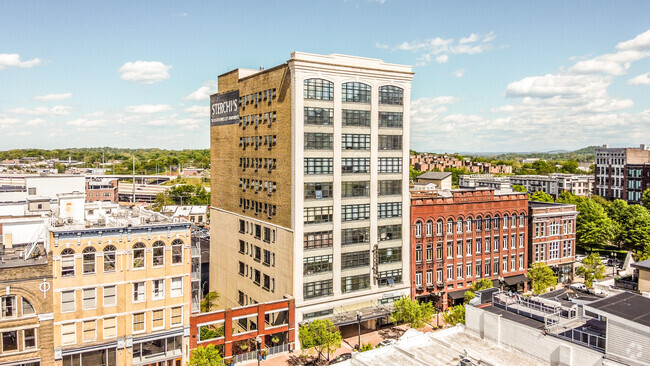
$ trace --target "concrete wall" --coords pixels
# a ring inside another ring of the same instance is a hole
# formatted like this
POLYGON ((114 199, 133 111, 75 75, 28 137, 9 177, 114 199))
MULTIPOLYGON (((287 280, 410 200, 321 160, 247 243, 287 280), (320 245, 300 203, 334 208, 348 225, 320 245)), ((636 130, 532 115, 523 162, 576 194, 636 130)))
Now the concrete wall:
POLYGON ((475 332, 483 338, 494 341, 504 346, 512 347, 554 365, 563 366, 573 366, 602 365, 603 353, 548 335, 544 335, 540 329, 536 329, 504 318, 500 316, 472 306, 466 305, 466 326, 468 330, 475 332))
POLYGON ((638 289, 641 293, 646 292, 650 292, 650 271, 648 270, 639 270, 638 273, 639 273, 638 284, 638 289))
POLYGON ((35 188, 35 193, 31 193, 34 195, 48 197, 51 199, 57 199, 57 194, 64 193, 72 193, 74 192, 85 193, 85 176, 40 176, 38 177, 25 177, 25 183, 29 194, 30 188, 35 188))

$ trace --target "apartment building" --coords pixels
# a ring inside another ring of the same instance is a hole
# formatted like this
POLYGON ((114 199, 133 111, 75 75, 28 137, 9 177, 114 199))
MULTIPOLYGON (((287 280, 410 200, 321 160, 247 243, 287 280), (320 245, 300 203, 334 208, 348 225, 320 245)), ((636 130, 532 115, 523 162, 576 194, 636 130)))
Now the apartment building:
POLYGON ((212 183, 211 232, 211 289, 220 292, 224 308, 273 301, 289 295, 295 298, 296 322, 329 316, 340 326, 361 311, 365 326, 372 326, 378 307, 409 293, 408 250, 408 168, 410 82, 413 74, 409 66, 388 64, 380 60, 342 55, 318 55, 294 52, 286 63, 264 70, 237 69, 218 77, 218 94, 211 96, 211 179, 212 183))
POLYGON ((529 263, 543 263, 549 266, 556 274, 559 283, 571 282, 573 278, 573 264, 575 260, 576 238, 576 220, 578 213, 575 205, 556 203, 538 202, 530 201, 529 205, 530 211, 529 230, 530 236, 528 242, 530 256, 529 263))
POLYGON ((594 176, 590 175, 567 174, 561 173, 554 173, 549 176, 558 180, 558 195, 565 191, 581 197, 589 197, 593 194, 595 181, 594 176))
POLYGON ((420 153, 415 155, 410 155, 410 164, 416 169, 422 171, 443 171, 448 168, 465 169, 472 173, 495 174, 512 174, 512 166, 506 165, 492 165, 491 163, 483 162, 474 162, 469 158, 458 159, 458 157, 451 155, 441 155, 425 153, 420 153))
POLYGON ((100 178, 87 178, 86 181, 86 202, 103 201, 107 201, 118 202, 118 179, 100 178))
POLYGON ((624 171, 624 186, 623 195, 629 204, 640 204, 641 202, 642 196, 645 190, 650 189, 650 161, 646 163, 632 164, 626 164, 624 171))
POLYGON ((637 195, 636 182, 634 188, 630 189, 631 194, 627 196, 626 183, 625 178, 627 165, 634 165, 634 174, 636 179, 636 172, 638 165, 643 164, 650 163, 650 150, 645 144, 641 144, 639 148, 609 148, 608 144, 595 149, 595 194, 610 200, 617 199, 622 199, 632 203, 636 202, 637 195))
POLYGON ((411 296, 416 299, 434 302, 438 309, 443 310, 450 306, 463 303, 465 292, 475 282, 481 279, 492 279, 494 287, 504 287, 516 291, 527 289, 528 248, 527 244, 528 230, 528 199, 525 193, 495 191, 490 189, 461 190, 423 192, 411 192, 411 275, 412 281, 411 296))
POLYGON ((558 180, 553 177, 549 176, 535 175, 517 175, 509 177, 509 180, 512 185, 520 185, 526 188, 527 192, 532 194, 538 191, 541 191, 555 197, 559 196, 559 187, 558 180))
POLYGON ((84 206, 85 196, 82 194, 62 202, 62 209, 54 220, 49 236, 50 251, 53 255, 52 272, 53 276, 52 285, 54 322, 53 333, 54 364, 63 366, 98 365, 184 365, 188 360, 189 338, 189 320, 191 309, 191 282, 190 223, 184 220, 173 220, 154 212, 139 208, 127 211, 114 203, 97 202, 93 205, 84 206))

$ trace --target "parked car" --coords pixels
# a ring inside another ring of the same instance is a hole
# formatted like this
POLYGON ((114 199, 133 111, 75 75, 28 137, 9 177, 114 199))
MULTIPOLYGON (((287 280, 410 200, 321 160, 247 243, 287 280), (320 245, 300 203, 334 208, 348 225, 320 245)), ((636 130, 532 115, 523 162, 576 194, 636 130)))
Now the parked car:
POLYGON ((585 291, 587 291, 587 287, 582 283, 575 283, 570 285, 570 288, 574 290, 585 291))
POLYGON ((610 266, 617 266, 617 267, 622 265, 622 262, 619 260, 615 258, 609 258, 607 261, 607 265, 610 266))
POLYGON ((377 345, 380 347, 396 344, 396 340, 394 339, 386 339, 382 341, 377 345))
POLYGON ((329 363, 330 365, 342 362, 351 358, 351 353, 344 353, 331 360, 329 363))
POLYGON ((581 254, 579 254, 575 256, 575 258, 577 262, 582 262, 582 260, 586 258, 586 256, 581 254))

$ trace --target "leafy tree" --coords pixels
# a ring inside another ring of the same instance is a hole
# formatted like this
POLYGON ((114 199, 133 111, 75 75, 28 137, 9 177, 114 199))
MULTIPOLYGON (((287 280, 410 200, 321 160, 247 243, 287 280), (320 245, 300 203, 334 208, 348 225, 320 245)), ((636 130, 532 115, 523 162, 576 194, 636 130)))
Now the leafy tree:
POLYGON ((189 185, 185 184, 175 186, 171 189, 167 193, 171 199, 175 204, 190 205, 204 205, 208 204, 209 196, 205 188, 199 185, 189 185))
POLYGON ((531 195, 529 195, 529 200, 531 201, 546 202, 554 202, 553 197, 550 195, 542 191, 537 191, 531 195))
POLYGON ((571 160, 563 163, 561 168, 563 172, 572 174, 576 174, 579 166, 578 162, 571 160))
POLYGON ((545 264, 541 263, 533 263, 529 268, 528 272, 528 276, 531 280, 533 284, 533 294, 538 295, 547 292, 548 288, 557 284, 558 277, 554 275, 552 270, 545 264))
POLYGON ((629 205, 621 217, 621 221, 617 223, 619 228, 617 232, 617 237, 618 241, 623 248, 629 250, 640 250, 650 243, 650 213, 645 207, 638 205, 629 205))
POLYGON ((478 281, 473 283, 470 287, 465 293, 465 302, 467 303, 472 299, 475 297, 475 293, 478 291, 491 288, 493 287, 493 284, 491 280, 484 278, 485 279, 481 279, 478 281))
POLYGON ((643 192, 641 200, 642 204, 646 209, 650 210, 650 187, 643 192))
POLYGON ((194 350, 191 353, 190 359, 188 365, 191 366, 223 366, 224 364, 223 359, 218 348, 213 345, 209 345, 205 347, 199 346, 194 350))
POLYGON ((650 244, 646 244, 644 248, 643 249, 636 252, 634 256, 636 262, 644 261, 645 260, 650 259, 650 244))
POLYGON ((585 198, 577 196, 574 194, 568 191, 563 191, 558 197, 555 201, 559 203, 572 204, 577 204, 585 199, 585 198))
POLYGON ((459 323, 465 324, 465 305, 459 305, 449 308, 447 312, 443 314, 443 318, 446 324, 455 325, 459 323))
POLYGON ((516 192, 523 192, 523 193, 527 192, 526 188, 524 186, 520 185, 512 185, 512 189, 516 192))
POLYGON ((60 163, 55 163, 55 169, 56 169, 58 173, 64 173, 66 169, 65 165, 64 165, 60 163))
POLYGON ((393 307, 393 311, 391 315, 393 322, 403 322, 408 324, 412 328, 420 328, 430 321, 432 317, 435 313, 435 309, 432 303, 420 303, 416 300, 412 300, 406 296, 394 301, 393 307))
POLYGON ((336 328, 332 321, 328 319, 317 319, 308 324, 300 325, 299 330, 299 338, 302 348, 316 351, 318 359, 320 359, 324 352, 327 352, 329 359, 329 353, 333 352, 341 346, 342 337, 340 333, 336 328))
POLYGON ((614 227, 611 221, 606 214, 602 206, 592 199, 578 203, 577 208, 580 213, 577 218, 577 227, 576 231, 577 245, 584 250, 591 251, 594 249, 601 248, 610 243, 614 238, 614 227))
POLYGON ((582 266, 577 267, 576 274, 585 278, 585 285, 592 288, 593 280, 598 279, 602 279, 605 272, 605 267, 597 253, 593 253, 582 260, 582 266))
POLYGON ((411 181, 415 181, 417 178, 419 176, 425 172, 420 171, 416 169, 412 166, 409 166, 409 173, 410 179, 411 181))
POLYGON ((207 293, 205 297, 201 300, 200 306, 201 312, 209 312, 218 305, 216 303, 220 296, 218 292, 214 291, 212 291, 207 293))
POLYGON ((173 205, 174 201, 167 192, 163 192, 156 194, 156 195, 153 206, 155 211, 160 211, 164 206, 173 205))

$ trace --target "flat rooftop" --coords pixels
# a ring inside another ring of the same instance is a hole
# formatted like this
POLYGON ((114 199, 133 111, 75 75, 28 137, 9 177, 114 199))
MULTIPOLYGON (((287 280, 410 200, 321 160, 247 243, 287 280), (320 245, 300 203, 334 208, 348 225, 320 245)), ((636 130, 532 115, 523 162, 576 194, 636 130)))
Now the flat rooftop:
POLYGON ((630 292, 622 292, 622 293, 608 297, 598 301, 596 301, 588 305, 589 308, 601 312, 619 317, 645 326, 650 328, 650 299, 641 295, 630 292))

